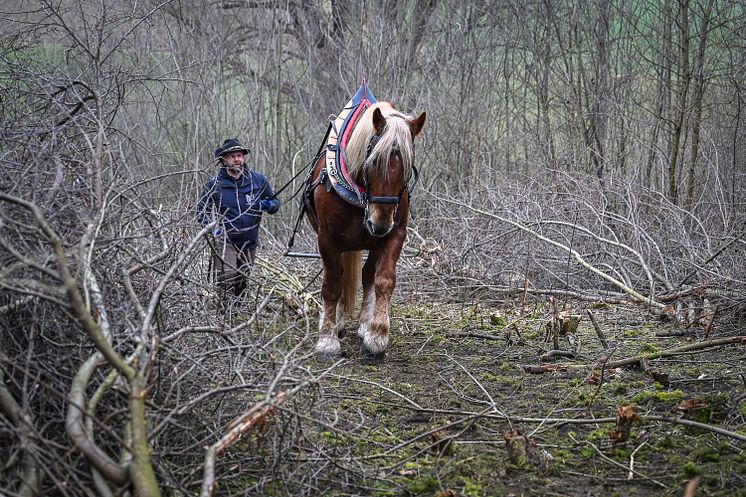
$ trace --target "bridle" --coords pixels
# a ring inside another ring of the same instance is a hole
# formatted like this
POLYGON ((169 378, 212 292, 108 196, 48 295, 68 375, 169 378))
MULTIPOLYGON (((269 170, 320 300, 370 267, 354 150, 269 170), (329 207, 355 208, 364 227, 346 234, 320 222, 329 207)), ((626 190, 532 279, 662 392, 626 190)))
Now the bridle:
POLYGON ((364 160, 363 175, 363 190, 361 193, 363 206, 367 217, 368 209, 370 204, 382 204, 395 205, 395 214, 397 210, 406 189, 411 194, 419 179, 419 174, 417 168, 413 165, 410 173, 403 183, 402 187, 398 194, 394 196, 378 196, 369 194, 369 189, 370 183, 368 177, 368 160, 373 149, 382 137, 376 133, 369 139, 364 160), (412 179, 413 183, 410 186, 412 179))

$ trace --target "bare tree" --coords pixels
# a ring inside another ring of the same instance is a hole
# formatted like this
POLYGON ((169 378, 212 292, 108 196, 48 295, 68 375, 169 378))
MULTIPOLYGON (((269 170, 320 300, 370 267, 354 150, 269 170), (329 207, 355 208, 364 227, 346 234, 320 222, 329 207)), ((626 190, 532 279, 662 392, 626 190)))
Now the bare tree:
MULTIPOLYGON (((532 3, 414 0, 392 2, 274 0, 247 2, 38 0, 7 3, 0 17, 0 301, 0 491, 12 495, 145 495, 202 493, 316 495, 331 481, 353 485, 384 481, 378 461, 335 446, 323 434, 348 434, 325 390, 338 365, 310 363, 317 308, 313 279, 318 267, 280 257, 297 215, 291 193, 301 186, 304 167, 319 147, 330 114, 338 112, 364 77, 379 99, 393 100, 405 112, 426 110, 433 117, 416 147, 422 180, 413 194, 413 217, 401 267, 401 286, 433 299, 471 299, 475 294, 529 292, 582 299, 633 300, 655 315, 699 323, 716 305, 726 333, 738 326, 744 310, 743 149, 744 14, 739 4, 691 1, 623 4, 601 0, 591 9, 576 0, 532 3), (265 253, 252 274, 252 294, 242 302, 216 302, 206 256, 208 230, 192 220, 199 188, 214 171, 213 148, 228 136, 240 136, 252 151, 251 166, 267 173, 278 187, 300 174, 283 196, 284 210, 264 226, 265 253)), ((316 240, 302 227, 298 243, 311 252, 316 240)))

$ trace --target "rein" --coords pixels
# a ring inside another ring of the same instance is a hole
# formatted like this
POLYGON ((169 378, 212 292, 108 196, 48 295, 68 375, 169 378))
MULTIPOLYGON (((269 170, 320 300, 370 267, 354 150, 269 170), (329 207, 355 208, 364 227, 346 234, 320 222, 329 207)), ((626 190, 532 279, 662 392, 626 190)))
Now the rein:
MULTIPOLYGON (((303 172, 307 170, 307 178, 289 200, 295 197, 302 190, 307 187, 315 164, 321 156, 330 132, 333 126, 333 121, 330 120, 326 133, 314 158, 303 166, 295 176, 274 195, 275 197, 299 176, 303 172)), ((284 255, 289 256, 314 258, 321 257, 317 254, 305 254, 290 252, 294 244, 294 240, 306 211, 306 206, 305 202, 301 202, 301 206, 299 210, 299 214, 292 233, 287 245, 287 249, 284 255)), ((323 169, 320 178, 324 176, 324 171, 323 169)))
MULTIPOLYGON (((321 154, 330 132, 332 128, 333 122, 330 120, 326 133, 316 154, 313 159, 302 166, 297 173, 269 199, 274 199, 300 176, 304 171, 311 175, 311 170, 307 170, 307 168, 311 167, 311 169, 318 159, 321 154)), ((303 188, 306 184, 302 184, 301 187, 287 200, 292 200, 303 188)))

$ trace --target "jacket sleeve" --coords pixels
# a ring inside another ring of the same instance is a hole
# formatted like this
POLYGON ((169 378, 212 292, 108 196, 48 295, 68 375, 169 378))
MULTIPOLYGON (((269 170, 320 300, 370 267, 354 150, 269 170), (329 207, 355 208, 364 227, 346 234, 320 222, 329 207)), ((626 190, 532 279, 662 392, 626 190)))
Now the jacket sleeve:
POLYGON ((278 211, 281 204, 280 200, 274 197, 274 192, 268 180, 267 181, 265 177, 263 192, 261 196, 261 200, 260 207, 262 211, 266 211, 270 214, 274 214, 278 211))

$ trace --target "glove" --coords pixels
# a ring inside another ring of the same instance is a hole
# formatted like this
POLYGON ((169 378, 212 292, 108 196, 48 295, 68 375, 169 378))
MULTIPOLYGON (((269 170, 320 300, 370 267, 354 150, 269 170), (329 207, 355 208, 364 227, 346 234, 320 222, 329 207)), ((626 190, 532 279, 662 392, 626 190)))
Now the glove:
POLYGON ((276 201, 268 200, 261 200, 260 203, 260 209, 261 211, 265 211, 271 214, 277 211, 279 207, 278 203, 276 201))
POLYGON ((213 231, 213 235, 216 236, 220 236, 224 233, 222 229, 220 228, 215 228, 213 231))

